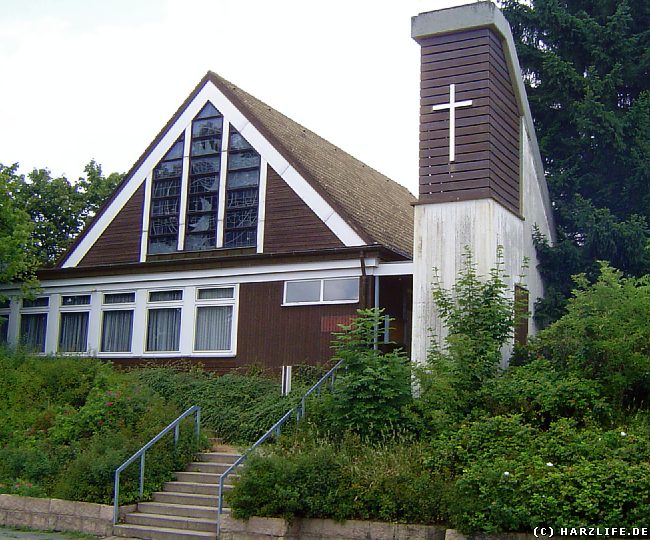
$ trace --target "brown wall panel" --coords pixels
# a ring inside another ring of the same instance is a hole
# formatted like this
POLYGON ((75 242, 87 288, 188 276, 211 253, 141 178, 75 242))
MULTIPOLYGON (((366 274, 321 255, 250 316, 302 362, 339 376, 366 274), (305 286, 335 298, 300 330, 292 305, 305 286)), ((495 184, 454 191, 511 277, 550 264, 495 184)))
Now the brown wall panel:
POLYGON ((334 305, 290 306, 282 306, 283 294, 283 282, 250 283, 244 284, 240 287, 239 300, 237 359, 237 365, 256 364, 268 368, 307 363, 322 363, 328 361, 333 354, 330 348, 332 319, 349 320, 360 306, 359 303, 334 305))
POLYGON ((134 262, 138 262, 140 257, 143 206, 144 198, 144 183, 137 190, 101 235, 78 265, 79 267, 134 262))
POLYGON ((267 176, 266 211, 266 219, 264 231, 264 253, 271 253, 297 251, 325 248, 342 247, 342 243, 308 206, 269 165, 267 176))
POLYGON ((420 167, 420 202, 442 202, 475 198, 491 197, 515 213, 519 214, 519 200, 520 168, 519 159, 520 115, 501 41, 490 29, 485 28, 420 39, 421 51, 420 167), (449 110, 431 111, 432 106, 449 102, 449 84, 455 84, 456 101, 472 100, 471 107, 456 108, 455 151, 455 162, 449 163, 449 110))

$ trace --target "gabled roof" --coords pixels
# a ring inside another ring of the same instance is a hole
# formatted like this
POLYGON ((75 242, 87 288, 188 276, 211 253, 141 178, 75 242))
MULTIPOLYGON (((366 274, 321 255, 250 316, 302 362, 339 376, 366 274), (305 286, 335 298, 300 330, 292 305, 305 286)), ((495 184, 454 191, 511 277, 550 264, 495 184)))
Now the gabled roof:
POLYGON ((264 103, 213 72, 208 72, 125 176, 122 182, 58 263, 57 267, 63 267, 70 256, 123 190, 148 157, 161 142, 170 129, 206 85, 213 84, 268 141, 282 156, 367 244, 379 244, 407 257, 411 257, 413 244, 413 207, 416 197, 405 188, 264 103))
POLYGON ((214 73, 209 71, 205 79, 212 81, 249 119, 270 141, 296 169, 350 224, 369 244, 376 243, 386 246, 402 254, 411 256, 413 247, 413 203, 417 199, 408 190, 296 122, 214 73))

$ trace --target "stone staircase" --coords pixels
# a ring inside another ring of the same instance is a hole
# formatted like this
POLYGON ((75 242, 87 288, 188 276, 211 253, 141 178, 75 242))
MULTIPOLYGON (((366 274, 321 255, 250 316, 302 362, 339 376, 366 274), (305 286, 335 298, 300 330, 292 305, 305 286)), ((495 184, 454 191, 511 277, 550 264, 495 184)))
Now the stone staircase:
MULTIPOLYGON (((164 484, 163 491, 154 493, 152 502, 138 502, 137 511, 126 515, 123 523, 114 526, 113 534, 117 536, 150 540, 215 540, 217 531, 218 485, 221 475, 240 455, 232 448, 222 445, 217 441, 213 441, 212 451, 198 454, 195 461, 188 466, 185 471, 175 473, 176 480, 164 484)), ((225 488, 230 489, 233 485, 225 484, 225 488)), ((237 475, 229 475, 229 480, 237 475)), ((228 512, 228 508, 224 508, 224 512, 228 512)))

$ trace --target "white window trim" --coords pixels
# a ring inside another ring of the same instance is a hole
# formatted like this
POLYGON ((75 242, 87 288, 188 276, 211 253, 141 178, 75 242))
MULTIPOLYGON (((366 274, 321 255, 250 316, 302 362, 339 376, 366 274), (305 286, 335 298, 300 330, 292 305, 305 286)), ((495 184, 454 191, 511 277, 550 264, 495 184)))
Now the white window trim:
POLYGON ((51 341, 50 335, 53 324, 52 317, 50 313, 51 308, 56 295, 38 295, 37 298, 48 298, 48 306, 40 306, 24 307, 22 299, 19 303, 20 306, 18 314, 16 340, 16 344, 20 343, 22 337, 21 333, 22 327, 22 315, 33 315, 42 314, 46 315, 46 330, 43 351, 35 351, 35 355, 44 356, 51 352, 57 351, 56 350, 58 342, 58 320, 56 324, 57 335, 55 339, 55 347, 53 351, 50 345, 51 341))
POLYGON ((195 300, 193 308, 193 324, 191 350, 192 350, 192 356, 215 357, 231 357, 236 356, 237 345, 238 323, 239 289, 238 285, 232 284, 232 285, 196 287, 195 294, 195 300), (212 306, 232 306, 232 318, 230 342, 231 346, 229 350, 198 350, 195 348, 196 340, 196 323, 198 319, 198 307, 210 307, 212 306), (233 298, 206 299, 198 299, 199 289, 214 289, 216 288, 225 289, 233 289, 233 298))
POLYGON ((145 316, 142 337, 142 354, 146 357, 176 357, 182 354, 183 348, 184 312, 184 298, 186 298, 186 290, 182 287, 168 287, 163 289, 147 289, 146 294, 145 316), (151 351, 147 349, 147 340, 149 329, 149 318, 151 310, 160 309, 172 309, 177 308, 181 309, 180 320, 179 341, 177 350, 161 350, 151 351), (150 301, 150 294, 153 292, 160 292, 175 291, 179 289, 182 293, 182 297, 178 300, 156 301, 150 301))
POLYGON ((315 305, 342 304, 353 304, 359 302, 359 286, 357 289, 357 297, 353 300, 323 300, 324 294, 324 283, 327 281, 336 281, 348 279, 356 279, 360 287, 360 281, 358 276, 340 276, 342 277, 328 278, 302 279, 303 280, 288 280, 284 281, 283 290, 283 299, 282 306, 292 306, 315 305), (308 281, 320 281, 320 299, 316 301, 288 302, 287 299, 287 283, 307 282, 308 281))
POLYGON ((123 291, 103 291, 101 298, 101 315, 99 321, 97 351, 99 356, 110 358, 113 357, 132 356, 135 342, 134 338, 136 330, 136 320, 137 314, 136 307, 137 293, 132 290, 127 290, 123 291), (131 333, 131 338, 128 351, 101 351, 103 338, 104 322, 104 317, 106 312, 112 312, 115 311, 130 311, 133 313, 131 333), (130 302, 110 303, 105 303, 105 294, 134 294, 134 300, 130 302))
MULTIPOLYGON (((93 295, 88 291, 83 292, 65 293, 59 294, 59 305, 56 314, 56 323, 55 350, 56 354, 64 356, 89 356, 91 353, 91 331, 93 322, 91 314, 91 310, 93 303, 93 295), (86 349, 83 351, 59 351, 60 343, 61 321, 63 313, 84 313, 88 313, 88 326, 86 336, 86 349), (63 304, 63 296, 89 296, 91 301, 87 304, 67 305, 63 304)), ((46 344, 48 339, 46 334, 46 344)))

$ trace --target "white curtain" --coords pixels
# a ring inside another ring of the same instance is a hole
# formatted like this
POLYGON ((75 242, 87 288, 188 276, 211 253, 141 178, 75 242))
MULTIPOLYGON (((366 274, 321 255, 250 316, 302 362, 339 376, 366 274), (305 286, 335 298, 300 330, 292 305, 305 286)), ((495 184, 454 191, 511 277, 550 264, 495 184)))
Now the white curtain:
POLYGON ((39 352, 44 352, 45 348, 45 340, 47 321, 47 314, 23 314, 21 317, 21 343, 27 347, 32 348, 39 352))
POLYGON ((179 346, 181 315, 181 308, 166 308, 164 309, 150 309, 148 313, 147 344, 147 351, 179 351, 179 346))
POLYGON ((195 343, 195 350, 200 351, 225 351, 230 350, 231 344, 232 306, 202 306, 197 308, 195 343))
POLYGON ((131 347, 133 315, 133 310, 120 310, 112 311, 104 311, 103 317, 101 351, 104 352, 131 352, 131 347))
POLYGON ((62 312, 60 318, 60 325, 59 348, 59 352, 85 352, 87 349, 87 344, 88 322, 89 316, 88 312, 62 312))

